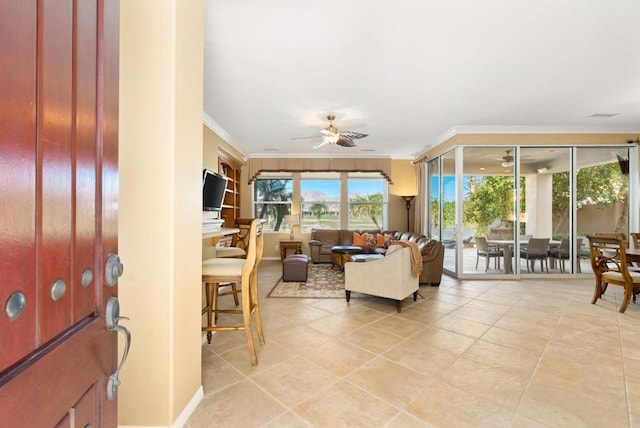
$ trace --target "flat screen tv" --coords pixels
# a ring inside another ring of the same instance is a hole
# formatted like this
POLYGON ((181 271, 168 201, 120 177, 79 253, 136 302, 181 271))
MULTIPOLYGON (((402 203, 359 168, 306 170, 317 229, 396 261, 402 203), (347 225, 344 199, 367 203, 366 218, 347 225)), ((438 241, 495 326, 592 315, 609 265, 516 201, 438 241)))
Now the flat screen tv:
POLYGON ((203 211, 220 211, 223 204, 225 192, 227 185, 228 178, 207 169, 203 169, 203 187, 202 191, 203 197, 203 211))
POLYGON ((618 161, 621 172, 624 176, 629 174, 629 159, 624 158, 618 154, 617 155, 618 161))

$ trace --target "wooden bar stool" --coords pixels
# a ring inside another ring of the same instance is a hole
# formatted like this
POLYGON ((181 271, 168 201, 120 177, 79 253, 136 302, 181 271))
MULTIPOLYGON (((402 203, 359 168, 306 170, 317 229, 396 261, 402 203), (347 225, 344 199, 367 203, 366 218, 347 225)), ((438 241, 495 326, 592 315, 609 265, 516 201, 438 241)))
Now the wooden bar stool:
MULTIPOLYGON (((235 227, 239 229, 239 232, 231 236, 230 246, 216 246, 216 259, 224 258, 241 259, 246 259, 246 252, 248 245, 250 228, 253 218, 238 218, 235 222, 235 227)), ((217 296, 233 295, 235 305, 238 306, 240 304, 238 296, 239 292, 235 283, 227 283, 218 283, 218 292, 217 296), (231 289, 225 291, 220 291, 220 289, 228 287, 231 289)), ((209 259, 202 262, 207 263, 209 259)), ((229 263, 233 265, 238 263, 229 263)), ((210 332, 207 336, 211 336, 210 332)))
POLYGON ((208 342, 211 343, 211 336, 213 331, 245 330, 252 365, 257 365, 257 358, 253 338, 251 322, 253 317, 255 318, 256 328, 261 346, 265 343, 260 314, 258 296, 258 267, 262 257, 263 249, 263 239, 262 220, 256 218, 251 222, 246 259, 225 258, 205 260, 202 265, 202 281, 205 285, 207 322, 207 326, 202 327, 202 331, 206 331, 208 342), (231 283, 240 286, 235 293, 241 293, 242 301, 241 309, 218 309, 218 288, 220 283, 231 283), (244 323, 236 325, 217 325, 214 321, 219 313, 242 314, 244 323))
POLYGON ((239 230, 239 232, 228 237, 224 242, 230 241, 228 245, 222 245, 218 244, 216 247, 216 258, 240 258, 244 259, 246 256, 246 251, 248 244, 248 240, 251 222, 255 219, 251 218, 239 218, 235 220, 234 226, 239 230))

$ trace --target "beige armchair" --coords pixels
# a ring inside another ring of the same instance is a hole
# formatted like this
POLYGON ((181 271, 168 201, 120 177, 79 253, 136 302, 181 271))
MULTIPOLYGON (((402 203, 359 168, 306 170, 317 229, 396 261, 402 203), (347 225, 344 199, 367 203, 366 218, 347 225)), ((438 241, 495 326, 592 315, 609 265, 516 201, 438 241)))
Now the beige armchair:
POLYGON ((397 245, 391 245, 383 258, 365 262, 347 262, 344 267, 345 275, 345 290, 347 303, 350 299, 351 291, 398 300, 398 312, 400 312, 402 300, 413 293, 413 299, 416 300, 419 287, 419 278, 412 275, 411 248, 397 245))

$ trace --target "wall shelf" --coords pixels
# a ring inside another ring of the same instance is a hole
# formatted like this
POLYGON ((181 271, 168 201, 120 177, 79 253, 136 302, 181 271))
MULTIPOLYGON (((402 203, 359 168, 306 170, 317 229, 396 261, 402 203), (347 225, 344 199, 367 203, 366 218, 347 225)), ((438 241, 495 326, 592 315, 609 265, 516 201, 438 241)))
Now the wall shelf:
POLYGON ((220 215, 225 221, 224 225, 228 228, 235 227, 235 220, 240 217, 240 192, 241 170, 241 164, 236 160, 224 152, 218 152, 218 171, 229 179, 227 183, 224 199, 220 215))

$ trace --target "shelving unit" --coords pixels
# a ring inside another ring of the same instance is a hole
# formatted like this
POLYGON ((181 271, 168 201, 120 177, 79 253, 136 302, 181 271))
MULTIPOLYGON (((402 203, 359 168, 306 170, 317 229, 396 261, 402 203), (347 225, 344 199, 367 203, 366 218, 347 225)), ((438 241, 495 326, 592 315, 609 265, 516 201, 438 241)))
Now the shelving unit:
POLYGON ((240 191, 241 169, 241 164, 230 156, 223 152, 219 152, 218 157, 218 163, 219 173, 224 175, 229 178, 222 208, 219 216, 225 220, 224 227, 231 228, 235 227, 235 220, 240 217, 240 191))

